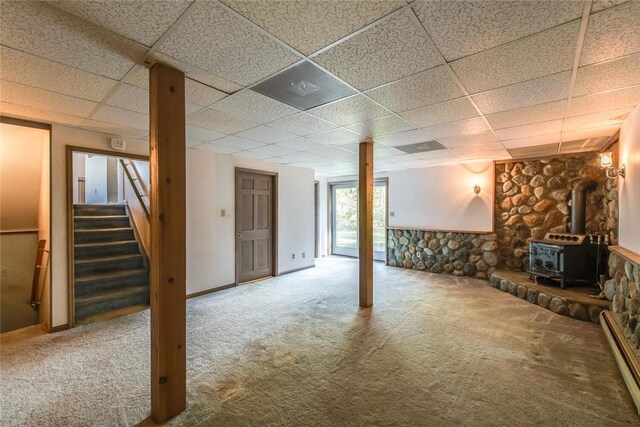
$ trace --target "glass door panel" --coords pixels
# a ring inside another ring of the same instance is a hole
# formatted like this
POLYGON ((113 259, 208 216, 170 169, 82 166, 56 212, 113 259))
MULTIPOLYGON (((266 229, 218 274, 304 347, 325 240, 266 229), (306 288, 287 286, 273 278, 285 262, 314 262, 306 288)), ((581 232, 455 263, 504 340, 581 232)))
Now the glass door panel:
POLYGON ((374 236, 373 240, 374 260, 385 261, 386 251, 386 219, 387 211, 386 207, 387 197, 387 189, 386 182, 374 182, 374 203, 373 216, 374 236))

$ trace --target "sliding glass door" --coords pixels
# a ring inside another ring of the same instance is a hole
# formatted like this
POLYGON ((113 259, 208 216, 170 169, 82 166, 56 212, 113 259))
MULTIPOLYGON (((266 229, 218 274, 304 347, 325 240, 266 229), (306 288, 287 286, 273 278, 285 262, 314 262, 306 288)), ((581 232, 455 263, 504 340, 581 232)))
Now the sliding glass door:
MULTIPOLYGON (((332 254, 339 255, 358 257, 358 194, 356 182, 332 184, 332 216, 332 254)), ((384 261, 386 253, 386 214, 387 190, 386 181, 375 181, 374 186, 374 260, 384 261)))

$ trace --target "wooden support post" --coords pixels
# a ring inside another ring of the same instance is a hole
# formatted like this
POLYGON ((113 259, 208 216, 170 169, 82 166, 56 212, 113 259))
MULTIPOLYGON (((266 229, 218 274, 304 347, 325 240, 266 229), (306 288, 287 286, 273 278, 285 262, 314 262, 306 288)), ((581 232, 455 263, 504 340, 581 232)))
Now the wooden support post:
POLYGON ((370 139, 360 143, 359 148, 359 185, 358 189, 359 203, 359 269, 359 302, 361 307, 371 307, 373 304, 373 192, 373 143, 370 139))
POLYGON ((185 158, 186 154, 185 139, 185 82, 184 73, 161 64, 154 64, 150 70, 150 163, 151 213, 150 217, 151 243, 150 258, 151 286, 151 416, 156 422, 163 423, 186 409, 186 233, 185 158))

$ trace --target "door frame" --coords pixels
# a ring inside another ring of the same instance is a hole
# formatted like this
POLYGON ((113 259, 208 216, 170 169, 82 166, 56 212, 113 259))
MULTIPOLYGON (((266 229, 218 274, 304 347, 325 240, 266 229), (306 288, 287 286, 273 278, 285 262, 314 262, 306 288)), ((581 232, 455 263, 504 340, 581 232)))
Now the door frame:
POLYGON ((272 255, 271 259, 272 263, 272 277, 279 276, 278 265, 278 173, 276 172, 239 167, 235 167, 234 178, 234 194, 235 204, 234 223, 235 261, 235 275, 234 282, 235 286, 240 285, 239 277, 240 273, 240 250, 239 239, 237 238, 238 228, 238 214, 240 210, 240 201, 238 197, 238 184, 240 173, 248 173, 267 176, 271 177, 272 181, 272 241, 272 255))
MULTIPOLYGON (((327 250, 329 255, 333 256, 333 203, 333 187, 337 185, 351 184, 355 183, 358 186, 358 182, 357 178, 352 180, 343 180, 328 182, 327 185, 327 250)), ((374 178, 374 184, 383 182, 386 188, 385 195, 385 219, 384 223, 385 235, 385 239, 384 260, 374 260, 374 261, 388 264, 388 256, 387 252, 388 242, 389 205, 389 177, 380 177, 378 178, 374 178)), ((337 254, 336 256, 342 256, 354 258, 358 259, 358 256, 353 256, 337 254)))
POLYGON ((72 328, 76 326, 75 311, 75 284, 74 279, 75 275, 74 266, 74 239, 73 194, 73 153, 91 154, 136 160, 149 161, 149 156, 133 154, 125 152, 67 145, 66 150, 66 203, 67 207, 66 211, 67 219, 67 263, 68 323, 68 328, 72 328))
POLYGON ((319 246, 320 224, 320 208, 319 204, 320 198, 320 183, 316 180, 314 183, 314 258, 319 258, 319 246))

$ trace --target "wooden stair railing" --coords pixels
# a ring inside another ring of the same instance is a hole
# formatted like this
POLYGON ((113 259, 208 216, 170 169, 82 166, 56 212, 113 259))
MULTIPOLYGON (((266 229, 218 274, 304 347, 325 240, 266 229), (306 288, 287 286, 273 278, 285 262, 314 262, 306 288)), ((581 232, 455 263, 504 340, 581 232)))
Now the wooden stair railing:
POLYGON ((148 221, 150 217, 150 208, 148 202, 148 190, 141 176, 134 163, 126 159, 119 159, 119 160, 135 194, 143 209, 148 221))
POLYGON ((47 257, 47 262, 43 264, 44 255, 49 253, 49 251, 45 249, 47 240, 43 239, 38 241, 38 246, 36 260, 33 277, 31 295, 31 305, 34 310, 38 312, 41 301, 42 287, 45 281, 41 279, 46 276, 48 265, 49 257, 47 257))

